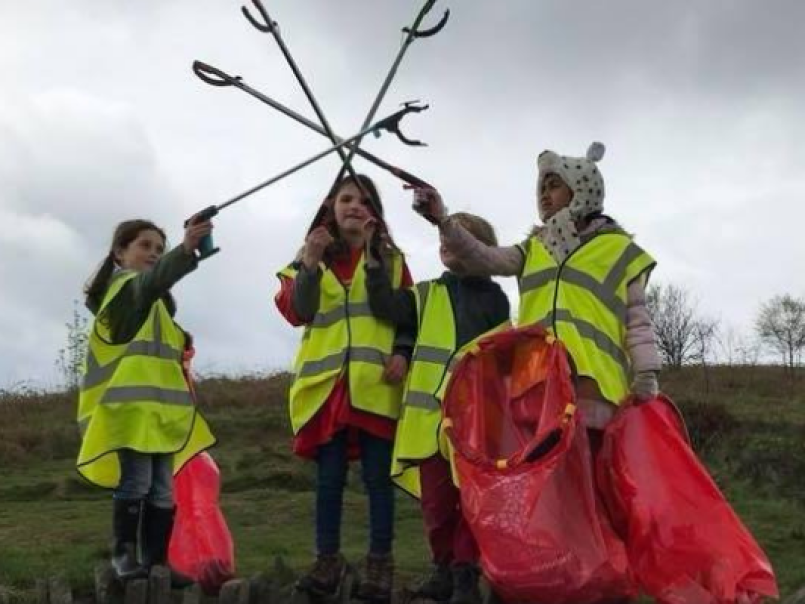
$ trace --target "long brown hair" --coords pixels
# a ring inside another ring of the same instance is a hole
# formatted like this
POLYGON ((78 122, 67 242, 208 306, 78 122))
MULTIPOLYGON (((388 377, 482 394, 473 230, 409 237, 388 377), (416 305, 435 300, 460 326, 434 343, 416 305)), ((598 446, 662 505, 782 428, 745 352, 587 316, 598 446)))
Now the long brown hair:
POLYGON ((368 207, 373 217, 377 219, 378 223, 372 243, 384 256, 399 251, 392 237, 384 216, 384 209, 378 188, 372 179, 364 174, 356 174, 355 177, 348 175, 343 178, 333 186, 324 202, 311 227, 310 231, 319 226, 325 226, 334 240, 325 252, 323 260, 329 266, 335 259, 348 253, 349 247, 341 236, 336 221, 334 207, 339 191, 347 184, 355 184, 361 192, 369 197, 368 207))
POLYGON ((165 232, 151 221, 140 219, 135 219, 122 222, 115 229, 109 251, 97 270, 85 285, 84 292, 86 299, 86 306, 95 314, 100 308, 109 283, 116 266, 115 253, 126 248, 138 237, 141 232, 150 230, 158 233, 162 237, 163 242, 167 243, 165 232))

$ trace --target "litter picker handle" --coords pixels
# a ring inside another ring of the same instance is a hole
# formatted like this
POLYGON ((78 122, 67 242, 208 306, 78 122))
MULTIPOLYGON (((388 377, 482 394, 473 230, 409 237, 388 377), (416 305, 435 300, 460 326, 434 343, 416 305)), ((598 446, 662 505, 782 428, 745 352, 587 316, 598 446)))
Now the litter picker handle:
MULTIPOLYGON (((220 248, 215 247, 212 235, 210 234, 203 237, 198 244, 199 260, 203 260, 219 252, 220 248)), ((209 220, 216 216, 220 209, 215 205, 211 205, 185 221, 184 226, 186 227, 192 224, 209 220)))

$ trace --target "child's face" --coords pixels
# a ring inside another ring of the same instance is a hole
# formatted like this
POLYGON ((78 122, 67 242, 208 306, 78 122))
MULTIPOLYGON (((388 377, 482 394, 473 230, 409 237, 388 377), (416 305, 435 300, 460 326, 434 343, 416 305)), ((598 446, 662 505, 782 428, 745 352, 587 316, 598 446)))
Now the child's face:
POLYGON ((547 220, 561 210, 569 205, 573 196, 572 191, 568 185, 556 174, 550 173, 543 179, 542 186, 542 190, 538 192, 539 213, 543 220, 547 220))
POLYGON ((142 272, 152 268, 164 252, 165 247, 165 243, 160 233, 153 230, 143 230, 137 236, 128 246, 115 250, 115 257, 119 265, 124 269, 142 272))
POLYGON ((365 199, 357 185, 350 182, 341 187, 338 192, 334 204, 334 211, 336 223, 342 236, 363 234, 366 221, 373 216, 368 199, 365 199))

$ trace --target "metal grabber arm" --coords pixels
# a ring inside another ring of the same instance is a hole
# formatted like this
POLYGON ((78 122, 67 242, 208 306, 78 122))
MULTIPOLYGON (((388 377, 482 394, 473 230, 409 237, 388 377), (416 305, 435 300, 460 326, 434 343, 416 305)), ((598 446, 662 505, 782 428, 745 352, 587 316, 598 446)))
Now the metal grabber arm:
MULTIPOLYGON (((191 220, 195 222, 211 219, 224 209, 253 194, 269 186, 278 182, 326 156, 352 144, 368 134, 385 131, 395 134, 401 140, 407 139, 400 130, 401 119, 411 113, 417 113, 427 109, 428 105, 418 105, 414 103, 407 103, 403 108, 378 121, 354 135, 259 184, 220 204, 209 206, 186 221, 185 225, 189 224, 191 220)), ((204 259, 220 251, 214 247, 211 236, 204 238, 199 248, 200 259, 204 259)))

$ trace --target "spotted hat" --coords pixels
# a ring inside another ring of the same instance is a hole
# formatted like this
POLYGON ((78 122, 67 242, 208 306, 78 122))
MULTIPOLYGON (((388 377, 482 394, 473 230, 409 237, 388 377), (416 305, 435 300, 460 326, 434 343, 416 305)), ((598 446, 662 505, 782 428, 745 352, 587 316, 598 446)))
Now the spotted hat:
MULTIPOLYGON (((585 157, 561 156, 549 149, 540 154, 537 161, 538 171, 537 191, 539 195, 542 190, 542 185, 546 176, 552 173, 557 175, 572 189, 573 197, 569 206, 570 214, 577 220, 595 212, 603 211, 603 203, 605 192, 603 177, 595 164, 604 157, 606 148, 601 142, 593 142, 590 146, 585 157)), ((545 221, 540 208, 540 218, 545 221)))

